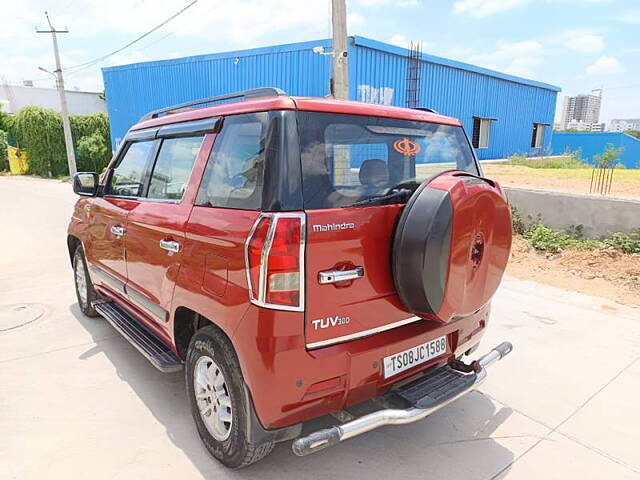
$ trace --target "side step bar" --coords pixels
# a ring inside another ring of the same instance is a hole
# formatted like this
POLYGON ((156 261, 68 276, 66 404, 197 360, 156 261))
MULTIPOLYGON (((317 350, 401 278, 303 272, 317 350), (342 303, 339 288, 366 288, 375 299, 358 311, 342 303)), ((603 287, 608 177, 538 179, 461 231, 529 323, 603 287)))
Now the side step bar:
POLYGON ((181 371, 183 367, 181 360, 155 335, 144 326, 116 304, 114 302, 103 300, 99 300, 92 303, 96 311, 102 315, 111 325, 159 370, 164 373, 168 373, 181 371))
POLYGON ((512 343, 504 342, 499 345, 464 369, 456 369, 456 364, 444 366, 397 390, 396 394, 413 405, 407 409, 385 409, 365 415, 338 426, 320 430, 295 440, 292 445, 293 452, 299 456, 305 456, 385 425, 394 425, 411 423, 423 419, 476 388, 487 376, 486 368, 494 362, 503 358, 512 351, 512 343))

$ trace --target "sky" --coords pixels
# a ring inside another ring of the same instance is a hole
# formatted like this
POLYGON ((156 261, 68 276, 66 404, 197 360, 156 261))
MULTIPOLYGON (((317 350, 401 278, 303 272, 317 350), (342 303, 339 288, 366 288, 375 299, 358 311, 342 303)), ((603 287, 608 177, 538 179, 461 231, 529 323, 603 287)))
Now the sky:
MULTIPOLYGON (((405 47, 409 41, 421 41, 425 53, 462 61, 559 86, 558 113, 564 96, 603 88, 602 122, 615 118, 640 118, 640 0, 347 0, 348 32, 405 47)), ((69 33, 58 35, 67 88, 103 91, 101 67, 318 39, 330 37, 330 0, 201 0, 166 25, 122 52, 87 67, 81 65, 118 49, 159 24, 188 4, 190 0, 10 0, 4 4, 0 22, 0 82, 3 75, 10 84, 32 79, 37 86, 54 86, 53 77, 37 68, 55 69, 50 35, 34 33, 36 28, 48 29, 44 11, 48 11, 53 25, 59 29, 68 28, 69 33)))

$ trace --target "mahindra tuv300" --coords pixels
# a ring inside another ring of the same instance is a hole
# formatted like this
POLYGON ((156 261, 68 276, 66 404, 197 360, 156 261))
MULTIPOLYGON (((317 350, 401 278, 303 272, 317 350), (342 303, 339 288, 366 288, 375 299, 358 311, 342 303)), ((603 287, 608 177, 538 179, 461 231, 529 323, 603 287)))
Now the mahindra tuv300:
POLYGON ((291 97, 276 88, 263 88, 181 104, 147 114, 130 129, 104 174, 77 173, 73 189, 79 196, 69 227, 67 239, 79 305, 86 316, 103 316, 161 372, 184 370, 188 397, 198 433, 210 453, 228 467, 244 467, 268 455, 276 442, 294 439, 293 452, 304 456, 380 426, 418 421, 471 390, 486 377, 486 367, 512 350, 507 341, 469 364, 461 358, 475 350, 488 323, 491 299, 501 281, 511 246, 511 217, 505 194, 497 183, 484 177, 459 120, 429 111, 324 99, 291 97), (303 421, 330 414, 341 420, 335 426, 301 436, 303 421), (369 412, 357 418, 346 410, 357 403, 369 407, 369 412))

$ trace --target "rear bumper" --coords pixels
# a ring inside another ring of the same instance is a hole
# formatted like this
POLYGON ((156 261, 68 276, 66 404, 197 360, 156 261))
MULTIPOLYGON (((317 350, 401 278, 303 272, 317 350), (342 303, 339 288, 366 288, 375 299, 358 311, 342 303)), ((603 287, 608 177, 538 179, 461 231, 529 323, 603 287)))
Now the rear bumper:
POLYGON ((396 384, 410 380, 430 368, 443 365, 475 348, 481 338, 487 324, 490 308, 488 304, 473 315, 447 324, 419 321, 368 337, 314 350, 306 349, 303 328, 303 313, 274 311, 251 306, 232 337, 247 385, 254 403, 257 416, 266 429, 282 428, 335 412, 385 394, 396 384), (444 335, 447 339, 447 349, 445 354, 385 380, 382 359, 444 335))
MULTIPOLYGON (((292 449, 296 455, 301 456, 310 454, 385 425, 395 425, 412 423, 423 419, 476 388, 487 376, 487 367, 496 361, 502 359, 512 351, 512 345, 508 342, 504 342, 471 364, 473 371, 467 374, 469 381, 465 382, 462 388, 451 388, 451 392, 437 393, 441 398, 435 402, 428 396, 428 407, 424 402, 418 401, 411 407, 407 409, 386 409, 380 410, 331 428, 320 430, 299 438, 293 442, 292 449)), ((441 384, 436 386, 441 390, 447 387, 441 384)), ((432 393, 437 389, 431 388, 432 393)))

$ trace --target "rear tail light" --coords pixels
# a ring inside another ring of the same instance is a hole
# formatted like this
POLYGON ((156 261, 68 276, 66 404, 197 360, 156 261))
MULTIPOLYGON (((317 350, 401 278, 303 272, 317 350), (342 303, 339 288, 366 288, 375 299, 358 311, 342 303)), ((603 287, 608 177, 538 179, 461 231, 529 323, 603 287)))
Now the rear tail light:
POLYGON ((301 213, 279 213, 277 214, 263 214, 256 222, 246 244, 246 265, 250 299, 254 304, 276 309, 300 311, 304 309, 304 257, 305 215, 301 213))

